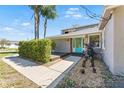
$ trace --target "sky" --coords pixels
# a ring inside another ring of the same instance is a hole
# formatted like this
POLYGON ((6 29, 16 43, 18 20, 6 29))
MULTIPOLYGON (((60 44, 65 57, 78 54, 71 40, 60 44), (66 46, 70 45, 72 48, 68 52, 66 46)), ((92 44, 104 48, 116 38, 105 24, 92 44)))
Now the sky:
MULTIPOLYGON (((16 5, 12 6, 7 6, 1 5, 0 8, 0 39, 5 38, 5 39, 17 41, 22 40, 29 40, 34 38, 34 23, 33 12, 28 6, 16 5)), ((90 24, 99 23, 99 20, 97 20, 90 18, 86 15, 86 13, 84 9, 77 5, 57 5, 56 8, 57 12, 57 16, 56 19, 52 20, 48 20, 47 31, 46 36, 52 36, 59 35, 61 34, 61 30, 69 28, 75 26, 79 26, 86 25, 90 24)), ((101 5, 85 5, 89 10, 97 14, 98 15, 102 15, 104 7, 101 5)), ((40 19, 40 38, 43 38, 43 26, 44 20, 42 16, 40 19)))

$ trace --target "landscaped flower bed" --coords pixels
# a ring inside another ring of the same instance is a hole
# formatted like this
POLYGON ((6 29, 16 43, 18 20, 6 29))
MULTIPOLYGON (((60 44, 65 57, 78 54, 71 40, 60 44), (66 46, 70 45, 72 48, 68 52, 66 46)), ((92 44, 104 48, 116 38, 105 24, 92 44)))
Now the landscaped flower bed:
POLYGON ((45 63, 50 61, 50 58, 52 46, 50 45, 52 45, 52 41, 48 39, 39 39, 41 40, 37 40, 23 41, 19 42, 19 56, 26 58, 32 59, 32 60, 45 63))
POLYGON ((93 73, 92 68, 91 66, 90 68, 90 62, 87 62, 86 68, 84 68, 85 70, 85 74, 82 74, 81 71, 83 69, 82 65, 82 61, 81 61, 66 75, 63 80, 62 79, 56 87, 59 88, 102 88, 106 87, 108 88, 115 87, 119 88, 117 87, 122 87, 120 88, 124 87, 124 82, 123 84, 124 78, 123 76, 118 76, 114 75, 110 72, 108 68, 104 63, 99 60, 95 60, 95 63, 96 73, 93 73))

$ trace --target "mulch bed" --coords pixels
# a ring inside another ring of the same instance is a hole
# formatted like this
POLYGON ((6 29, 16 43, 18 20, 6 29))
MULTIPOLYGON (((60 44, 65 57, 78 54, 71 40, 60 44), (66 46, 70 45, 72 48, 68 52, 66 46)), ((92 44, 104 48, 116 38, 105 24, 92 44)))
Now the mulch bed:
POLYGON ((86 67, 84 67, 86 68, 82 67, 82 63, 83 59, 71 70, 57 86, 57 87, 62 88, 72 88, 70 87, 74 88, 72 87, 77 88, 100 88, 109 87, 107 88, 114 87, 124 87, 124 84, 121 84, 120 81, 124 81, 124 77, 120 76, 118 76, 112 75, 112 74, 104 63, 98 60, 95 60, 95 65, 96 73, 93 73, 93 68, 89 66, 91 65, 89 61, 86 63, 86 67), (85 69, 85 73, 83 75, 82 73, 82 69, 85 69))

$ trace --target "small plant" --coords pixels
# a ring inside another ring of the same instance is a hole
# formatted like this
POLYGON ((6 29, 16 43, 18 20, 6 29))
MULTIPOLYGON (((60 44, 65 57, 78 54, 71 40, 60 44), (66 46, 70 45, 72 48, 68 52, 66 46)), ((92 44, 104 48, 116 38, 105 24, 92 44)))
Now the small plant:
POLYGON ((69 78, 65 78, 63 83, 57 86, 60 88, 74 88, 76 86, 76 82, 69 78))

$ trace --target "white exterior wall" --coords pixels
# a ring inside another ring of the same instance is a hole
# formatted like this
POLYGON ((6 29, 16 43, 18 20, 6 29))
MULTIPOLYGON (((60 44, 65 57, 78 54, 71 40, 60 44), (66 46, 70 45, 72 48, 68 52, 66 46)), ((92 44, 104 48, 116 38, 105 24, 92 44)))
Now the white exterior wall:
POLYGON ((57 39, 55 40, 54 40, 56 44, 55 51, 56 52, 69 53, 71 52, 70 41, 69 39, 57 39))
POLYGON ((114 55, 114 72, 115 74, 124 75, 124 6, 121 6, 117 8, 114 12, 115 20, 114 18, 114 22, 115 26, 114 24, 114 31, 115 29, 114 34, 114 52, 115 50, 114 55))
POLYGON ((109 68, 112 73, 114 73, 113 66, 114 68, 114 63, 113 65, 114 59, 114 54, 113 56, 114 52, 114 23, 113 25, 114 20, 114 16, 112 16, 111 21, 110 19, 106 26, 104 30, 104 43, 103 48, 104 58, 103 56, 104 61, 109 68))

